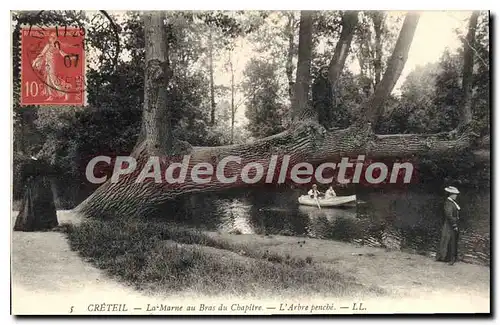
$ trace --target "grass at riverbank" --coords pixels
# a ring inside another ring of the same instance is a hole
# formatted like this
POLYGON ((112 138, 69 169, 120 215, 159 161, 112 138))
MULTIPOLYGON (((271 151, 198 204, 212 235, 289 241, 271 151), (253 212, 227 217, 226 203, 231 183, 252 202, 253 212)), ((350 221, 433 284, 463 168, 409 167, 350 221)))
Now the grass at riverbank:
POLYGON ((205 294, 214 294, 229 293, 238 295, 261 294, 267 292, 275 294, 286 293, 327 294, 335 296, 351 295, 362 292, 381 293, 377 288, 367 288, 357 283, 353 277, 343 275, 322 263, 316 263, 312 257, 292 257, 288 254, 271 253, 246 244, 230 243, 223 239, 214 237, 199 231, 157 221, 132 219, 111 220, 113 221, 88 220, 78 225, 67 225, 63 228, 69 240, 72 250, 78 251, 83 258, 114 277, 139 289, 157 292, 170 292, 182 290, 191 290, 205 294))

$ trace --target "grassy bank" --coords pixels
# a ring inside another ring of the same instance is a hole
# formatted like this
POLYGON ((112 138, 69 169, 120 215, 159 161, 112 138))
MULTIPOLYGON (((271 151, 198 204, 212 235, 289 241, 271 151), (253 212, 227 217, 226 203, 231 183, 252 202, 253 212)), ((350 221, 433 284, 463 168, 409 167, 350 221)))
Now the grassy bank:
POLYGON ((120 219, 111 221, 89 220, 77 225, 67 225, 63 227, 69 240, 72 250, 78 251, 82 257, 110 275, 141 290, 160 292, 170 292, 182 290, 192 290, 205 294, 218 294, 229 293, 238 295, 261 294, 268 292, 275 294, 297 293, 312 294, 326 294, 338 296, 356 294, 361 292, 380 293, 376 288, 367 288, 357 282, 353 277, 343 275, 322 263, 316 263, 311 256, 298 257, 261 250, 251 245, 235 243, 194 230, 158 221, 131 219, 120 219))

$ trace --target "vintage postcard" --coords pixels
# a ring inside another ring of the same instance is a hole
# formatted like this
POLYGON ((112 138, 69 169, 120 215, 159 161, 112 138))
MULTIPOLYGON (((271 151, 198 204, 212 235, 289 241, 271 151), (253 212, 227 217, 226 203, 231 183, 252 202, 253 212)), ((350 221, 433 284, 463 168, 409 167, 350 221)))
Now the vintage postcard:
POLYGON ((491 181, 490 12, 484 11, 111 11, 46 10, 40 11, 11 11, 12 57, 12 96, 11 314, 16 315, 265 315, 490 314, 491 181))

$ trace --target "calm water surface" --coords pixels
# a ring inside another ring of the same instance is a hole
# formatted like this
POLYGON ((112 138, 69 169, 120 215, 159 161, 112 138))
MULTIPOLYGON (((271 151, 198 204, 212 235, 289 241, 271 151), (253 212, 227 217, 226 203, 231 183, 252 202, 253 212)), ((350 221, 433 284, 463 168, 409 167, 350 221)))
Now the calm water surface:
MULTIPOLYGON (((280 189, 239 191, 228 194, 191 196, 185 206, 184 219, 180 222, 208 230, 217 230, 234 233, 249 234, 290 235, 344 241, 365 245, 405 251, 433 257, 439 240, 442 218, 442 210, 445 194, 432 189, 416 188, 418 189, 381 190, 336 189, 338 195, 346 195, 357 194, 358 203, 352 208, 319 208, 299 205, 297 199, 305 190, 280 189)), ((486 188, 482 190, 474 189, 462 189, 458 200, 461 207, 459 253, 459 258, 465 262, 489 265, 490 257, 490 189, 486 188)))

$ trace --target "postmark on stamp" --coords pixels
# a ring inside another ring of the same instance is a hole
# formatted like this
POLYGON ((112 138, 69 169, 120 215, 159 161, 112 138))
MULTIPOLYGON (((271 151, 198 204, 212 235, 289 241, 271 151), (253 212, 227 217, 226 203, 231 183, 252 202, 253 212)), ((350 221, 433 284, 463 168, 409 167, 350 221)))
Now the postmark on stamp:
POLYGON ((21 28, 21 105, 63 105, 84 106, 86 101, 85 85, 85 29, 78 27, 35 27, 31 26, 21 28))

